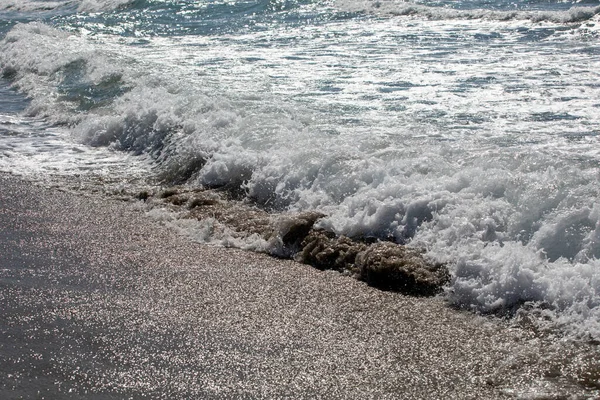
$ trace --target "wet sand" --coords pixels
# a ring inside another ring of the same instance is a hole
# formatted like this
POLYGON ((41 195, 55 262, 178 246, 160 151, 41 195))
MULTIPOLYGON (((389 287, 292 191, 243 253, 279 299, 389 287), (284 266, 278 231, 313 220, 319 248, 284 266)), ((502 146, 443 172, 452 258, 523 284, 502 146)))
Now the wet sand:
POLYGON ((475 399, 512 398, 513 388, 534 378, 531 371, 506 361, 515 358, 515 347, 534 339, 531 333, 504 323, 448 308, 441 298, 417 298, 375 289, 335 272, 322 272, 308 266, 260 254, 196 244, 146 217, 133 203, 45 188, 5 175, 0 178, 0 398, 66 398, 111 399, 115 398, 224 399, 230 398, 475 399))

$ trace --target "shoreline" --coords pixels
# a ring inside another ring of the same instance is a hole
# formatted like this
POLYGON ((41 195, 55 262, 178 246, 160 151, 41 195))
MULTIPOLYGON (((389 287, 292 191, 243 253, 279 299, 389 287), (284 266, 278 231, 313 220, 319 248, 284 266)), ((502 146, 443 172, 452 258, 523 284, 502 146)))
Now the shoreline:
POLYGON ((544 354, 553 359, 561 354, 546 354, 548 339, 498 319, 482 317, 447 307, 441 298, 420 298, 382 291, 341 274, 257 253, 197 244, 143 215, 130 204, 99 195, 85 196, 40 187, 21 178, 0 174, 0 221, 3 227, 0 237, 0 294, 5 305, 1 311, 0 330, 4 339, 0 346, 0 393, 3 398, 42 396, 109 398, 115 395, 158 398, 282 398, 537 398, 541 395, 585 396, 589 389, 578 385, 564 373, 549 375, 543 357, 533 362, 529 359, 544 354), (535 391, 537 397, 522 397, 535 391))

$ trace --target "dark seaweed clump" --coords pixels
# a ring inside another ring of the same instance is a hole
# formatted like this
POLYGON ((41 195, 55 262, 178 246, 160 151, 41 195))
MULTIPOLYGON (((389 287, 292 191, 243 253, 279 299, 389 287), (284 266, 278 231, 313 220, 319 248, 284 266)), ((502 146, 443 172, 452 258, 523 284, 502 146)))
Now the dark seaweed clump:
POLYGON ((405 246, 390 242, 383 242, 367 243, 321 230, 313 230, 304 238, 301 248, 294 259, 321 269, 332 269, 342 272, 349 272, 370 285, 385 290, 396 291, 406 294, 420 296, 431 296, 440 292, 449 279, 449 273, 444 265, 427 260, 422 251, 405 246))
POLYGON ((210 217, 241 235, 258 234, 272 245, 271 253, 275 256, 294 259, 322 270, 334 270, 356 277, 370 285, 384 290, 417 296, 431 296, 440 293, 451 277, 445 265, 433 262, 427 258, 423 251, 388 241, 363 240, 337 235, 335 233, 315 228, 315 223, 326 215, 314 211, 299 213, 269 213, 264 210, 231 197, 225 192, 213 189, 199 189, 191 190, 172 186, 153 195, 145 191, 133 197, 147 201, 155 200, 187 211, 187 217, 202 220, 210 217))

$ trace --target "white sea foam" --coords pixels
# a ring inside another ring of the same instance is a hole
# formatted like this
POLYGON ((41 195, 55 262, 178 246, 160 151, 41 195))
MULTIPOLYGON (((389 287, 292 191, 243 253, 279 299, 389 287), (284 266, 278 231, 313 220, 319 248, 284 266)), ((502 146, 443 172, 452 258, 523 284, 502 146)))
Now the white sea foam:
POLYGON ((250 251, 263 252, 269 252, 270 246, 268 242, 257 234, 245 235, 235 232, 212 218, 208 218, 200 220, 184 218, 180 218, 176 212, 163 208, 152 207, 145 213, 151 218, 174 230, 179 234, 187 237, 196 242, 219 246, 238 248, 250 251))
POLYGON ((479 9, 456 9, 444 7, 434 7, 402 0, 339 0, 335 3, 340 9, 350 12, 367 12, 381 15, 414 16, 435 20, 446 19, 483 19, 503 21, 514 20, 529 20, 535 22, 574 23, 583 22, 591 19, 600 12, 600 7, 573 7, 564 11, 530 10, 501 10, 479 9))
POLYGON ((73 5, 76 2, 72 1, 47 1, 25 0, 3 0, 0 4, 0 11, 34 12, 55 10, 73 5))
MULTIPOLYGON (((352 24, 329 25, 326 32, 301 27, 278 33, 254 33, 207 43, 201 38, 153 39, 145 46, 130 47, 109 38, 70 35, 41 24, 17 25, 0 46, 0 65, 18 87, 34 99, 27 113, 69 126, 71 134, 80 142, 151 155, 168 178, 206 185, 224 185, 245 191, 248 196, 267 206, 297 210, 319 209, 329 215, 319 224, 340 234, 388 238, 426 248, 431 257, 448 263, 454 278, 448 290, 448 299, 459 305, 483 311, 511 310, 524 302, 535 302, 556 311, 554 322, 580 335, 600 336, 600 203, 597 99, 600 93, 597 83, 600 62, 593 52, 581 52, 575 62, 571 50, 588 42, 564 42, 549 48, 520 45, 521 31, 498 21, 463 21, 459 33, 478 50, 456 46, 457 29, 449 30, 444 21, 414 23, 391 19, 352 24), (82 111, 65 99, 72 87, 124 89, 110 101, 82 111), (403 47, 399 44, 420 36, 421 46, 403 47), (431 38, 443 56, 432 55, 427 41, 431 38), (301 41, 303 47, 289 48, 290 40, 301 41), (254 44, 275 43, 262 49, 254 44), (483 33, 492 38, 477 42, 483 33)), ((212 228, 202 225, 198 238, 208 240, 212 228)), ((188 233, 196 229, 187 222, 172 222, 188 233)), ((528 30, 547 28, 529 23, 528 30)))
POLYGON ((23 13, 32 12, 51 11, 65 9, 72 9, 81 12, 99 12, 113 10, 130 4, 135 0, 75 0, 53 1, 27 0, 4 0, 0 2, 0 11, 14 11, 23 13))
POLYGON ((81 0, 78 6, 78 11, 83 12, 96 12, 113 10, 130 4, 134 2, 134 0, 81 0))
POLYGON ((151 166, 142 158, 135 158, 128 154, 111 150, 106 148, 94 148, 78 143, 74 143, 65 139, 68 135, 64 128, 48 126, 47 122, 35 118, 19 117, 0 114, 0 172, 10 173, 44 181, 50 177, 63 177, 67 178, 77 176, 89 178, 110 184, 111 188, 115 188, 115 183, 122 182, 132 182, 148 176, 151 166))
POLYGON ((600 35, 600 14, 596 14, 593 18, 589 19, 574 32, 579 35, 592 36, 596 36, 600 35))

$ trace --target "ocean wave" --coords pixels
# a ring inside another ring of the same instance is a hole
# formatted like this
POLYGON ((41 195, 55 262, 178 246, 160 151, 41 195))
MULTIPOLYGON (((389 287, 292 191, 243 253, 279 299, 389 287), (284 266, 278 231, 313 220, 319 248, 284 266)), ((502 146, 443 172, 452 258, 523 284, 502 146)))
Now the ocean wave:
POLYGON ((576 6, 564 11, 544 10, 501 10, 479 9, 456 9, 444 7, 434 7, 397 0, 384 0, 380 1, 370 0, 338 0, 336 4, 339 8, 347 12, 366 12, 380 15, 403 16, 416 16, 433 20, 449 20, 453 19, 470 20, 475 19, 499 21, 522 20, 528 20, 534 22, 546 22, 562 24, 577 23, 588 21, 600 13, 600 6, 576 6))
POLYGON ((5 0, 0 5, 0 11, 7 11, 27 13, 34 12, 65 10, 71 9, 80 12, 97 12, 114 10, 134 3, 137 0, 77 0, 55 1, 31 0, 5 0))
POLYGON ((96 12, 114 10, 123 7, 131 5, 138 0, 81 0, 77 8, 79 12, 96 12))
POLYGON ((600 337, 600 211, 596 164, 585 165, 541 146, 537 151, 512 146, 484 150, 480 143, 459 145, 420 138, 408 126, 405 138, 399 131, 390 136, 373 132, 356 136, 334 135, 320 126, 321 115, 313 108, 283 102, 269 92, 238 96, 183 68, 133 57, 97 39, 69 33, 38 23, 16 25, 0 44, 0 67, 4 76, 33 100, 26 113, 69 127, 75 139, 92 146, 104 146, 152 157, 162 179, 169 183, 184 183, 192 186, 223 187, 233 194, 271 210, 298 212, 316 210, 326 215, 316 226, 339 235, 397 242, 426 249, 430 257, 447 264, 453 276, 446 297, 456 305, 484 312, 511 312, 528 302, 556 311, 555 323, 569 325, 577 335, 600 337))
POLYGON ((49 11, 55 10, 68 7, 72 7, 75 3, 75 1, 46 1, 24 0, 5 0, 0 5, 0 11, 30 12, 49 11))

